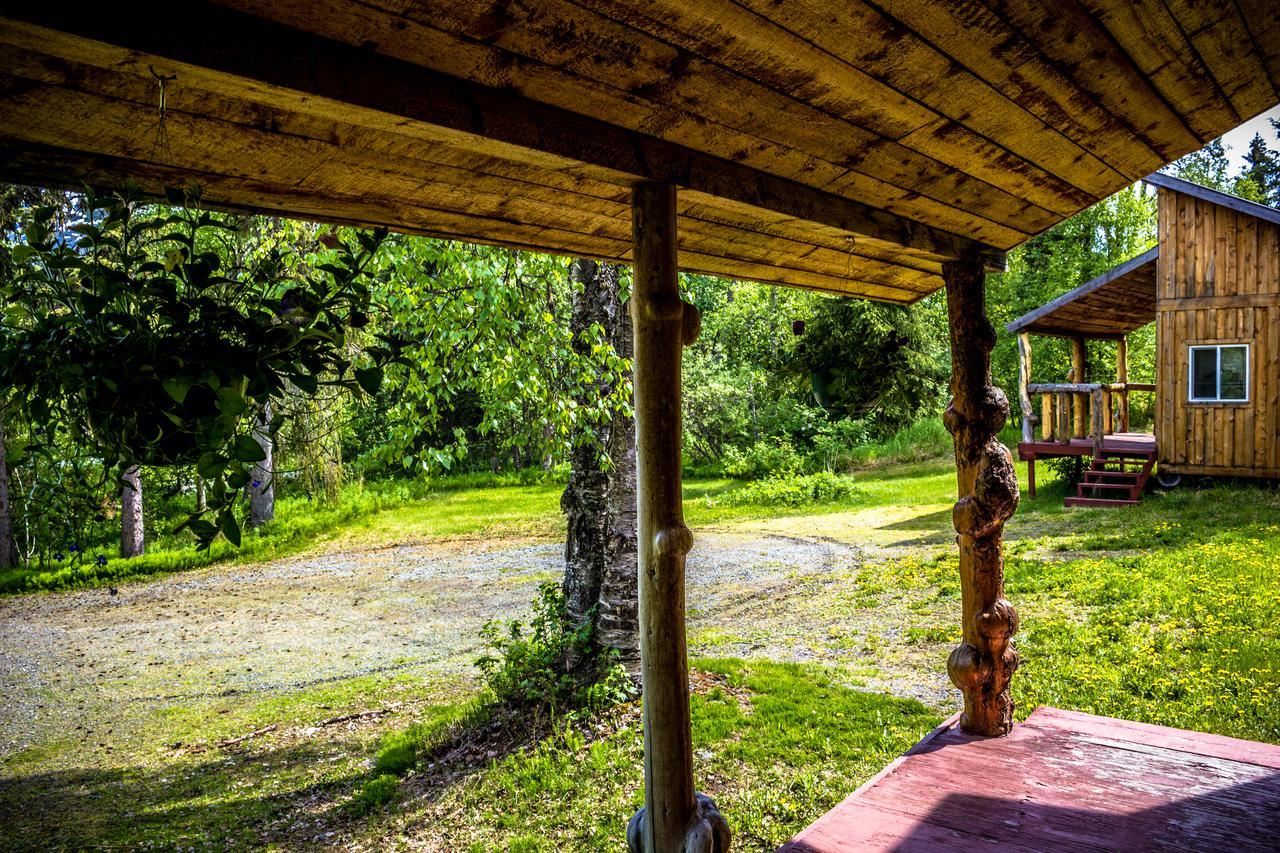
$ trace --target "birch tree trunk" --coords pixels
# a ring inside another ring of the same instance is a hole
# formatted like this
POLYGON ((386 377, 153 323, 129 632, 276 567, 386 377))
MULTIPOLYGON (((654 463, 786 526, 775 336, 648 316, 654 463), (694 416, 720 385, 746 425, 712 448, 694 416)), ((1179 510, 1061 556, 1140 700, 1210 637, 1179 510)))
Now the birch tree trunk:
POLYGON ((120 554, 122 558, 130 558, 142 556, 145 550, 142 495, 139 467, 135 465, 125 470, 122 476, 121 501, 121 537, 120 554))
MULTIPOLYGON (((570 454, 571 471, 569 482, 561 498, 561 507, 567 517, 566 566, 563 587, 567 614, 575 625, 584 624, 599 601, 604 573, 607 537, 609 530, 609 475, 601 464, 602 452, 608 448, 610 430, 607 424, 595 427, 577 440, 570 454)), ((615 326, 617 315, 617 267, 577 258, 571 265, 569 274, 573 290, 571 325, 574 352, 585 358, 592 346, 584 333, 596 322, 609 333, 615 326)), ((583 386, 577 392, 585 408, 606 388, 583 386)), ((578 661, 569 661, 571 669, 578 661)))
POLYGON ((255 464, 251 470, 251 481, 248 487, 250 507, 248 523, 251 528, 258 528, 274 519, 274 492, 273 441, 270 432, 271 411, 270 404, 266 404, 258 416, 253 435, 265 455, 265 459, 255 464))
MULTIPOLYGON (((608 499, 608 531, 598 609, 597 638, 601 645, 618 651, 621 661, 633 675, 639 671, 639 646, 637 612, 637 530, 635 422, 633 418, 615 415, 612 421, 609 444, 612 466, 608 499)), ((633 356, 633 335, 629 307, 624 305, 620 310, 613 341, 614 349, 620 357, 630 360, 633 356)))
POLYGON ((0 568, 12 568, 18 565, 18 550, 13 533, 10 500, 10 483, 6 452, 6 442, 2 414, 0 414, 0 568))

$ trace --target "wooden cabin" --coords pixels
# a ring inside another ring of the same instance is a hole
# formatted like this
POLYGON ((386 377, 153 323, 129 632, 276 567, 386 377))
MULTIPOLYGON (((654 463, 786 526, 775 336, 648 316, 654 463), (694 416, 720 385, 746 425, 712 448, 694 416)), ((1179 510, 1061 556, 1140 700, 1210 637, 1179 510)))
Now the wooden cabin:
POLYGON ((1019 454, 1028 464, 1032 495, 1036 459, 1088 455, 1091 464, 1069 505, 1135 504, 1152 473, 1171 486, 1183 475, 1280 478, 1280 211, 1159 173, 1146 179, 1158 192, 1158 245, 1010 323, 1006 329, 1019 335, 1021 401, 1024 414, 1019 454), (1073 364, 1070 382, 1036 383, 1032 378, 1031 334, 1064 337, 1072 340, 1073 364), (1153 321, 1157 324, 1157 372, 1155 384, 1131 383, 1128 376, 1127 335, 1153 321), (1085 383, 1087 340, 1115 341, 1117 358, 1113 383, 1085 383), (1130 394, 1155 392, 1155 416, 1149 432, 1130 432, 1130 394))
MULTIPOLYGON (((0 14, 0 180, 74 188, 133 182, 149 194, 197 184, 208 206, 483 242, 632 264, 634 346, 645 803, 626 833, 635 853, 726 853, 732 820, 695 787, 685 627, 685 556, 694 544, 681 504, 681 353, 700 328, 696 308, 681 301, 676 272, 687 270, 906 304, 946 288, 954 395, 944 419, 955 440, 958 500, 949 519, 957 540, 962 640, 945 664, 965 703, 963 713, 896 775, 934 792, 940 779, 1016 808, 1061 787, 1050 777, 1063 739, 1035 725, 1015 726, 1009 683, 1020 660, 1011 642, 1019 619, 1003 588, 1002 532, 1020 497, 1010 452, 995 440, 1009 412, 989 374, 995 335, 986 315, 984 275, 1004 268, 1006 251, 1275 106, 1280 99, 1280 32, 1269 0, 1167 4, 1101 0, 1086 3, 840 2, 773 3, 720 0, 525 0, 520 3, 239 0, 140 2, 9 4, 0 14)), ((945 831, 869 799, 865 807, 896 824, 864 842, 850 827, 798 842, 807 853, 855 849, 949 850, 1010 835, 1010 818, 988 802, 948 816, 945 831)), ((1241 838, 1273 843, 1274 827, 1239 808, 1220 819, 1152 820, 1153 842, 1191 849, 1243 849, 1241 838)), ((1181 787, 1119 787, 1103 762, 1081 765, 1082 786, 1123 805, 1172 804, 1181 787)), ((1091 735, 1124 724, 1087 716, 1069 724, 1099 750, 1129 763, 1138 748, 1091 735)), ((1060 849, 1021 832, 1008 846, 1034 850, 1060 849)), ((1144 745, 1183 735, 1144 731, 1131 737, 1144 745)), ((1232 780, 1217 776, 1205 788, 1228 795, 1232 780)), ((1084 825, 1097 810, 1084 807, 1065 819, 1084 825)))

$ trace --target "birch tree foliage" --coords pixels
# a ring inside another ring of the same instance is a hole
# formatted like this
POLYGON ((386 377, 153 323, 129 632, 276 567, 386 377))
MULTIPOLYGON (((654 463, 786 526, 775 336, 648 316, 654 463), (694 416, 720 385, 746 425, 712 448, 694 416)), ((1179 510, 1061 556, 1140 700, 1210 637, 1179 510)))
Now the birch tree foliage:
POLYGON ((601 377, 619 380, 629 366, 613 349, 598 323, 582 332, 589 346, 575 353, 568 321, 570 302, 566 259, 504 249, 398 235, 387 241, 375 260, 384 329, 406 342, 401 362, 388 367, 381 435, 373 456, 384 464, 427 473, 447 472, 466 459, 474 442, 483 438, 492 449, 523 449, 525 459, 563 458, 568 447, 628 405, 630 390, 620 380, 608 383, 616 391, 585 404, 567 391, 581 385, 599 386, 601 377), (459 424, 458 411, 466 408, 471 415, 459 424))

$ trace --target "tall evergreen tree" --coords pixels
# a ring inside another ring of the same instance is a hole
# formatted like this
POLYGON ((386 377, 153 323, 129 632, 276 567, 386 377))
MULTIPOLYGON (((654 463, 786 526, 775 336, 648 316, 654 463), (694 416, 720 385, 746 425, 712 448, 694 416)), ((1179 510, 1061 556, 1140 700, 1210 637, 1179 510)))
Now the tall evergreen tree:
POLYGON ((1243 171, 1237 178, 1233 189, 1236 195, 1265 204, 1280 206, 1280 154, 1270 148, 1262 135, 1258 132, 1252 139, 1244 156, 1245 164, 1243 171))

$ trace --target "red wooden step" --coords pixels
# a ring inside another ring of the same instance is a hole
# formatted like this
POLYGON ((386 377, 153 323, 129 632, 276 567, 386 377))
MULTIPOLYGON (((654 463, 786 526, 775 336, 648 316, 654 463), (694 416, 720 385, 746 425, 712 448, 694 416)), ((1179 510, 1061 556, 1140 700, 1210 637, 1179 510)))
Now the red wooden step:
POLYGON ((1077 497, 1067 497, 1064 502, 1066 506, 1097 507, 1114 507, 1132 505, 1136 505, 1139 501, 1130 499, 1115 499, 1099 498, 1077 497))
POLYGON ((1133 490, 1133 484, 1129 483, 1088 482, 1078 484, 1078 490, 1089 489, 1115 489, 1129 491, 1133 490))
POLYGON ((1110 477, 1136 479, 1142 475, 1142 471, 1127 471, 1100 469, 1091 469, 1084 472, 1086 480, 1092 475, 1098 477, 1110 477))

